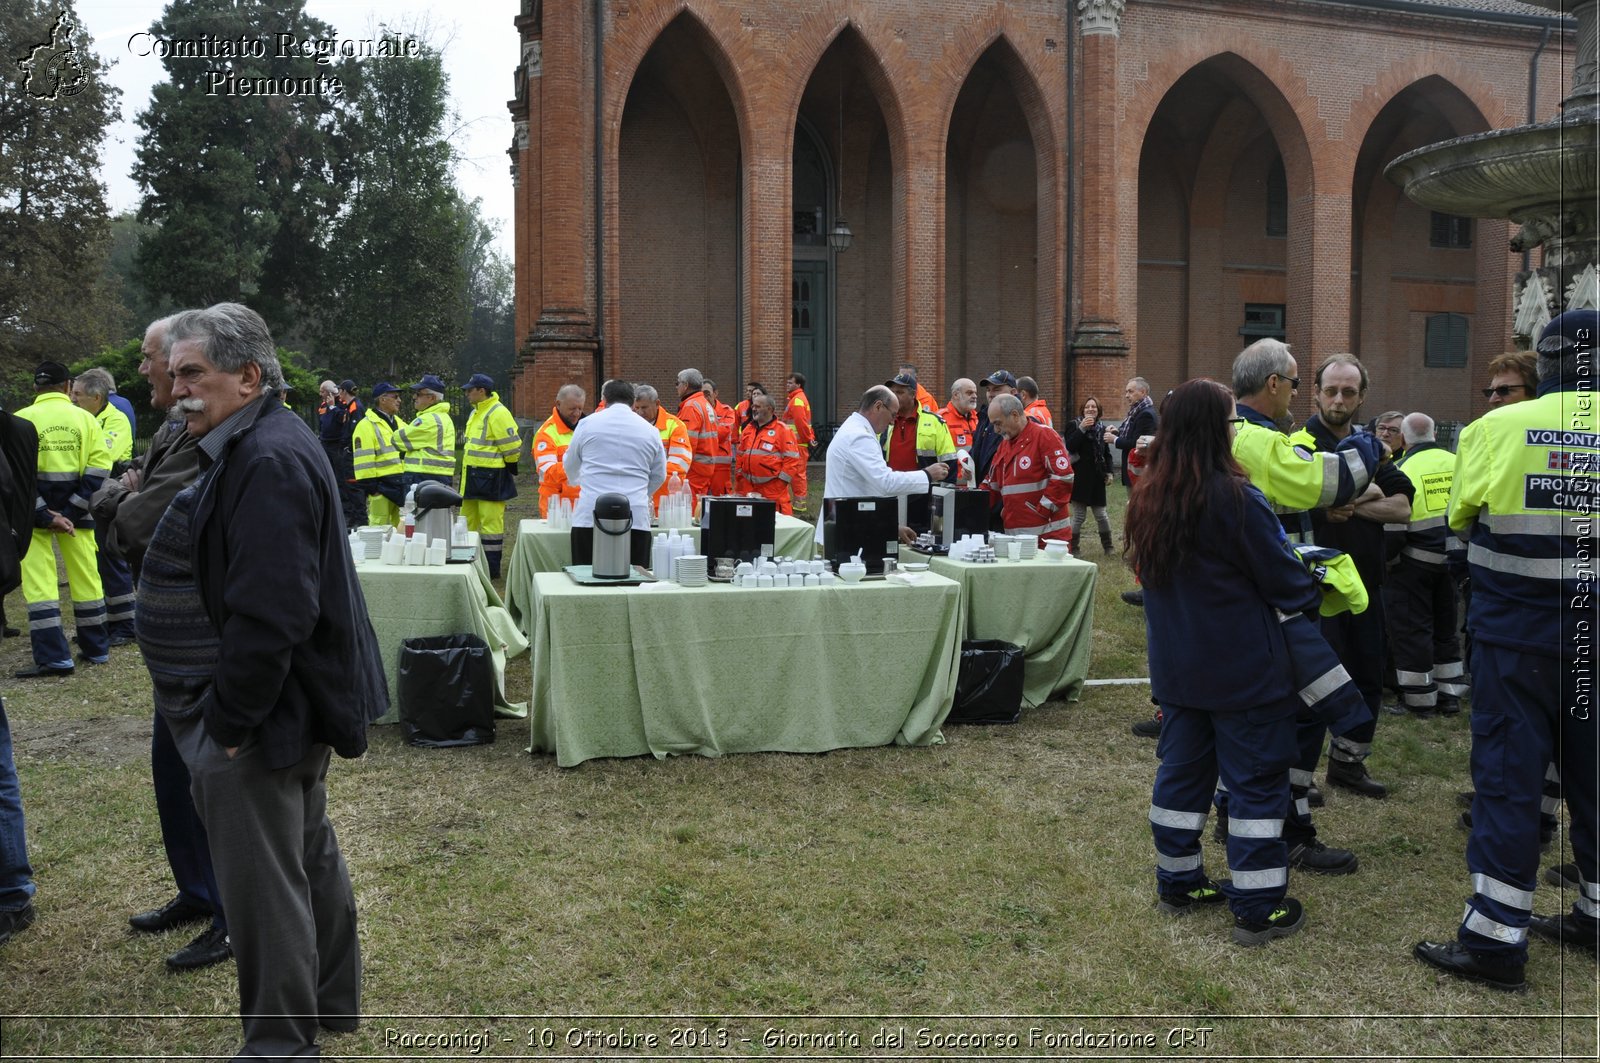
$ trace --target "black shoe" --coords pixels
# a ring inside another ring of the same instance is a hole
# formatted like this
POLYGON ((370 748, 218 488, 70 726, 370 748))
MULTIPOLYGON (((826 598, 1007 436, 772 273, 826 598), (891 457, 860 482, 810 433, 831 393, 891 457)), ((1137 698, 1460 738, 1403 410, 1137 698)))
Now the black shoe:
POLYGON ((1433 718, 1437 715, 1436 708, 1430 707, 1407 707, 1406 712, 1413 717, 1419 719, 1429 719, 1433 718))
POLYGON ((1202 884, 1182 893, 1160 894, 1157 907, 1164 913, 1175 916, 1187 915, 1198 909, 1222 903, 1226 899, 1220 884, 1207 879, 1202 884))
POLYGON ((1458 806, 1464 809, 1470 810, 1475 798, 1475 792, 1469 791, 1467 792, 1459 792, 1456 796, 1456 802, 1458 806))
POLYGON ((1215 813, 1215 821, 1213 831, 1213 841, 1225 845, 1229 837, 1229 818, 1227 813, 1219 809, 1215 813))
POLYGON ((223 929, 213 926, 205 930, 188 944, 165 959, 166 966, 173 971, 197 970, 228 960, 233 956, 227 932, 223 929))
POLYGON ((1154 739, 1159 738, 1162 727, 1162 716, 1159 711, 1151 717, 1139 720, 1130 726, 1131 731, 1135 736, 1154 739))
POLYGON ((1472 829, 1473 823, 1470 809, 1459 814, 1458 825, 1459 827, 1470 832, 1472 829))
POLYGON ((50 677, 63 677, 75 675, 75 667, 69 666, 64 668, 41 665, 37 665, 31 668, 21 669, 14 672, 14 677, 18 679, 26 679, 50 677))
POLYGON ((1289 865, 1309 872, 1331 875, 1341 875, 1355 872, 1358 868, 1358 858, 1352 851, 1328 847, 1318 839, 1291 847, 1289 854, 1289 865))
POLYGON ((0 910, 0 945, 5 945, 15 934, 24 930, 33 923, 36 914, 31 901, 21 908, 13 910, 0 910))
POLYGON ((1437 702, 1436 709, 1440 715, 1449 716, 1458 715, 1461 711, 1461 705, 1458 697, 1450 696, 1440 696, 1437 702))
POLYGON ((1307 794, 1308 806, 1312 808, 1320 808, 1325 806, 1325 801, 1323 793, 1318 786, 1313 782, 1307 789, 1307 794))
POLYGON ((128 921, 135 930, 147 933, 159 933, 184 925, 211 919, 213 914, 209 907, 188 901, 179 896, 157 909, 141 912, 130 917, 128 921))
POLYGON ((1232 938, 1235 943, 1246 946, 1261 946, 1274 939, 1289 936, 1299 931, 1304 924, 1305 916, 1302 904, 1295 898, 1285 896, 1274 908, 1265 920, 1248 921, 1236 916, 1232 938))
POLYGON ((1553 865, 1545 869, 1544 876, 1546 881, 1553 886, 1575 891, 1581 889, 1578 868, 1574 862, 1565 864, 1553 865))
POLYGON ((114 635, 109 638, 108 643, 110 647, 117 647, 132 644, 136 642, 135 636, 131 635, 114 635))
POLYGON ((1504 991, 1521 992, 1528 988, 1524 977, 1524 964, 1499 962, 1481 954, 1475 953, 1459 942, 1437 943, 1422 940, 1413 948, 1413 957, 1443 972, 1504 991))
POLYGON ((1108 556, 1113 554, 1114 550, 1112 538, 1109 534, 1101 534, 1100 541, 1102 546, 1103 554, 1108 556))
POLYGON ((20 629, 6 624, 3 628, 3 633, 0 637, 9 638, 14 638, 19 637, 22 633, 20 629))
POLYGON ((1122 592, 1120 595, 1121 600, 1128 604, 1138 607, 1143 608, 1144 604, 1144 594, 1143 589, 1135 589, 1122 592))
POLYGON ((1368 773, 1364 763, 1329 759, 1325 781, 1331 786, 1337 786, 1363 796, 1375 799, 1384 799, 1388 793, 1387 787, 1372 778, 1368 773))
POLYGON ((1529 930, 1535 935, 1560 945, 1570 945, 1584 949, 1593 954, 1600 954, 1600 928, 1592 927, 1585 929, 1571 912, 1548 916, 1531 915, 1529 930))
POLYGON ((1407 709, 1400 701, 1387 701, 1382 703, 1381 707, 1384 712, 1391 715, 1400 716, 1406 715, 1407 709))

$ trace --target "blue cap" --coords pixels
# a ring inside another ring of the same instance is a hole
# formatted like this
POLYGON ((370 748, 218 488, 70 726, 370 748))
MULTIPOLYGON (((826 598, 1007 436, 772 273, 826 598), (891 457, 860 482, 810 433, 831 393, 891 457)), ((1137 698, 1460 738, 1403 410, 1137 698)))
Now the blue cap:
POLYGON ((374 399, 386 394, 398 392, 400 389, 385 381, 380 381, 372 387, 371 397, 374 399))
POLYGON ((410 386, 410 390, 429 390, 442 395, 446 393, 446 388, 441 379, 435 375, 424 375, 419 382, 410 386))
POLYGON ((1535 347, 1536 353, 1548 357, 1560 357, 1569 353, 1594 350, 1600 328, 1600 311, 1588 309, 1567 310, 1553 319, 1546 325, 1535 347))
POLYGON ((495 385, 493 379, 488 375, 481 373, 475 373, 466 381, 462 384, 463 389, 482 388, 489 390, 493 390, 495 385))
POLYGON ((1010 371, 999 370, 992 373, 980 382, 985 385, 1000 385, 1017 388, 1017 379, 1010 371))
POLYGON ((906 373, 900 373, 884 383, 887 387, 900 386, 915 389, 917 385, 917 381, 915 377, 906 373))

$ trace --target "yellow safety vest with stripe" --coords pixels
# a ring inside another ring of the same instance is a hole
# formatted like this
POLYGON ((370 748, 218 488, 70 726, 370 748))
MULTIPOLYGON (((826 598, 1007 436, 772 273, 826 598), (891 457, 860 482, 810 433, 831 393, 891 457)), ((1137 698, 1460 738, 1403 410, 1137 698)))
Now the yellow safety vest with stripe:
POLYGON ((466 468, 498 468, 519 462, 520 438, 514 418, 499 400, 497 393, 491 393, 487 398, 476 404, 463 432, 465 451, 462 490, 466 488, 466 468))
POLYGON ((400 475, 404 468, 400 451, 394 441, 395 431, 379 412, 369 406, 364 416, 357 424, 352 433, 352 445, 354 478, 358 481, 400 475))
POLYGON ((1600 509, 1600 418, 1593 393, 1559 391, 1496 409, 1464 428, 1460 436, 1448 513, 1449 529, 1467 542, 1467 557, 1473 589, 1467 625, 1475 639, 1546 657, 1581 659, 1596 639, 1596 511, 1600 509))
POLYGON ((1446 516, 1456 463, 1455 455, 1434 443, 1421 443, 1406 452, 1395 465, 1413 484, 1415 491, 1410 519, 1406 524, 1385 524, 1386 533, 1402 533, 1404 542, 1399 555, 1431 569, 1445 566, 1448 534, 1446 516))
POLYGON ((66 516, 80 527, 91 527, 89 499, 109 474, 111 463, 104 432, 95 416, 73 404, 65 392, 45 392, 38 395, 34 403, 15 413, 35 425, 38 441, 36 515, 41 517, 47 509, 66 516))
POLYGON ((1303 431, 1292 437, 1247 419, 1238 426, 1231 451, 1253 485, 1261 491, 1278 512, 1298 512, 1346 504, 1362 493, 1371 479, 1372 472, 1356 451, 1316 452, 1314 441, 1303 431), (1302 435, 1306 442, 1296 443, 1302 435))
POLYGON ((130 461, 132 457, 134 432, 130 421, 124 413, 108 401, 96 417, 103 431, 106 445, 113 465, 119 462, 130 461))
MULTIPOLYGON (((919 408, 916 441, 917 469, 924 469, 937 462, 955 462, 956 447, 948 426, 940 416, 919 408)), ((887 461, 892 443, 893 426, 883 434, 883 450, 887 461)))
POLYGON ((456 471, 455 440, 455 427, 450 415, 450 408, 448 402, 440 401, 419 412, 411 422, 396 429, 393 435, 393 443, 403 454, 404 472, 443 478, 447 481, 454 477, 456 471))

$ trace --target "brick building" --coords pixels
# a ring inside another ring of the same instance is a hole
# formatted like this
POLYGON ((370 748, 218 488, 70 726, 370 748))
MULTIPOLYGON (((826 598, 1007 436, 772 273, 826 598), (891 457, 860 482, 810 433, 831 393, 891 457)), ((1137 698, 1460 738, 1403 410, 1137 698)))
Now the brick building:
POLYGON ((654 384, 669 397, 676 370, 693 364, 733 395, 751 378, 776 386, 793 366, 806 373, 819 424, 847 417, 861 391, 909 360, 941 400, 950 380, 1003 368, 1037 377, 1053 409, 1094 394, 1120 413, 1122 382, 1137 372, 1159 393, 1194 374, 1226 378, 1233 355, 1256 335, 1283 335, 1305 366, 1338 350, 1358 353, 1374 372, 1368 414, 1394 406, 1459 420, 1481 413, 1482 364, 1509 347, 1511 283, 1522 262, 1507 250, 1508 223, 1436 215, 1409 202, 1381 171, 1398 154, 1438 140, 1549 117, 1564 93, 1574 46, 1571 24, 1516 0, 571 0, 522 0, 515 115, 517 415, 542 419, 559 384, 621 376, 654 384), (830 232, 849 229, 848 249, 831 247, 830 232))

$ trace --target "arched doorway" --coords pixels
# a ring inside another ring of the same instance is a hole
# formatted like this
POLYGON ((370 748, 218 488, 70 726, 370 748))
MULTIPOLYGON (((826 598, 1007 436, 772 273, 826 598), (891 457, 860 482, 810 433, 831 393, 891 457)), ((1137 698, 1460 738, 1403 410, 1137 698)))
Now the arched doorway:
POLYGON ((833 326, 833 252, 827 238, 835 220, 838 199, 832 160, 812 123, 802 116, 796 124, 792 165, 792 219, 791 342, 793 370, 804 375, 814 407, 813 419, 825 423, 833 420, 831 407, 825 404, 832 395, 835 372, 835 334, 833 326))

